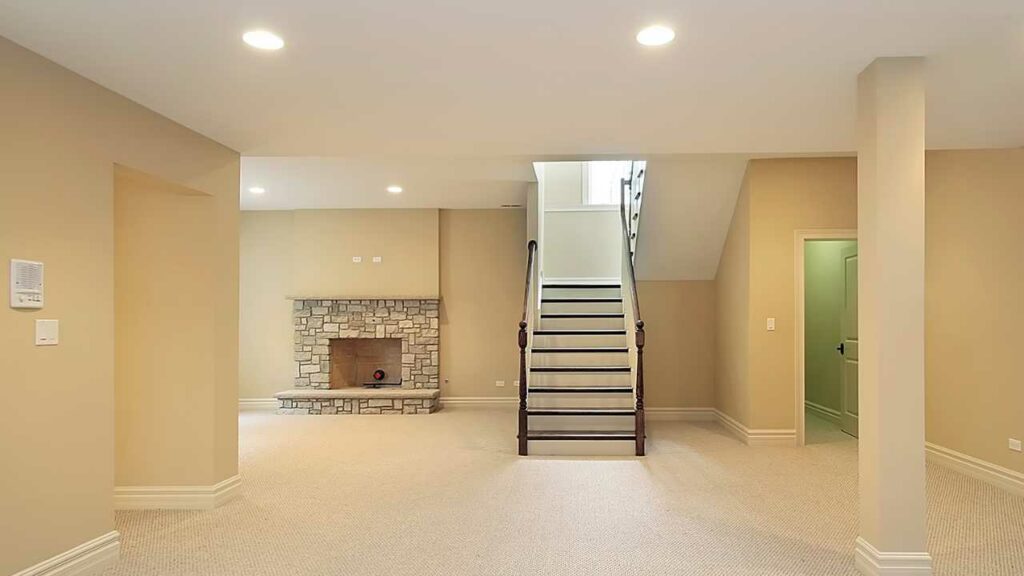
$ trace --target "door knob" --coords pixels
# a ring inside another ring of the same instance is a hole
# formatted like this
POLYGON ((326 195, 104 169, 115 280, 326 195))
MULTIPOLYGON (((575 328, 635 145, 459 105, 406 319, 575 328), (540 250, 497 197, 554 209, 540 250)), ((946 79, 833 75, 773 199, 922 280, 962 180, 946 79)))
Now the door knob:
POLYGON ((840 343, 836 348, 836 349, 840 354, 845 355, 845 343, 840 343))

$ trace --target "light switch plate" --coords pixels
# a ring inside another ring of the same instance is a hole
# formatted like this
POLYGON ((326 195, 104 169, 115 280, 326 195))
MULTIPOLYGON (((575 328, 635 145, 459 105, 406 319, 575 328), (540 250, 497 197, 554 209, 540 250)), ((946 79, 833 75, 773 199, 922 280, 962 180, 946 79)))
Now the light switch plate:
POLYGON ((769 317, 768 319, 767 317, 766 327, 767 331, 775 331, 776 327, 776 319, 773 317, 769 317))
POLYGON ((1010 450, 1018 452, 1022 452, 1022 442, 1018 439, 1010 438, 1008 446, 1010 450))
POLYGON ((505 385, 505 381, 501 380, 497 381, 496 382, 496 386, 499 387, 504 387, 505 385))
POLYGON ((382 257, 380 256, 376 256, 372 257, 372 262, 375 263, 381 263, 382 261, 382 257))
POLYGON ((59 344, 59 320, 41 319, 35 321, 35 344, 38 346, 50 346, 59 344))

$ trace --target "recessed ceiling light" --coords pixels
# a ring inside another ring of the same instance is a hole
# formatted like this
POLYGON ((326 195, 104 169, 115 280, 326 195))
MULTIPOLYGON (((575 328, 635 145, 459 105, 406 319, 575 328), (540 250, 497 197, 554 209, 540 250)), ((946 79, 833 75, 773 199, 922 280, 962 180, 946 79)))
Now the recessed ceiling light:
POLYGON ((391 185, 386 188, 387 192, 394 194, 397 194, 403 192, 403 188, 401 186, 395 185, 391 185))
POLYGON ((244 33, 243 41, 253 47, 263 50, 278 50, 284 46, 284 42, 282 38, 268 31, 262 30, 255 30, 244 33))
POLYGON ((640 44, 647 46, 660 46, 670 43, 675 37, 674 31, 670 28, 660 25, 653 25, 643 29, 637 34, 636 39, 640 44))
POLYGON ((261 187, 256 186, 248 188, 248 189, 250 193, 258 195, 263 194, 266 192, 265 188, 261 187))

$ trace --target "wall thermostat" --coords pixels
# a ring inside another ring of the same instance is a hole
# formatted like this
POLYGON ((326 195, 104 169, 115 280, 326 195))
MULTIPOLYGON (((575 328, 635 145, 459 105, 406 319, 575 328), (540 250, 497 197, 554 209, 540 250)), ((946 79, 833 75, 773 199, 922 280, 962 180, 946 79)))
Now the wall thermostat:
POLYGON ((10 307, 36 309, 43 308, 44 300, 44 265, 40 262, 12 259, 10 263, 10 307))

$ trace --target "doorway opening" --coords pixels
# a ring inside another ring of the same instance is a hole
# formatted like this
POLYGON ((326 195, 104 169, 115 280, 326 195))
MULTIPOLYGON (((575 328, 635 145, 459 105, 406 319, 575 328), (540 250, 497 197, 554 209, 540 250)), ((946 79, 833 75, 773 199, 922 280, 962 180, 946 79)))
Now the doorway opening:
POLYGON ((857 323, 857 248, 856 233, 852 231, 812 231, 798 234, 796 245, 797 279, 796 366, 797 382, 795 416, 798 445, 850 441, 858 436, 858 357, 859 353, 857 323))

